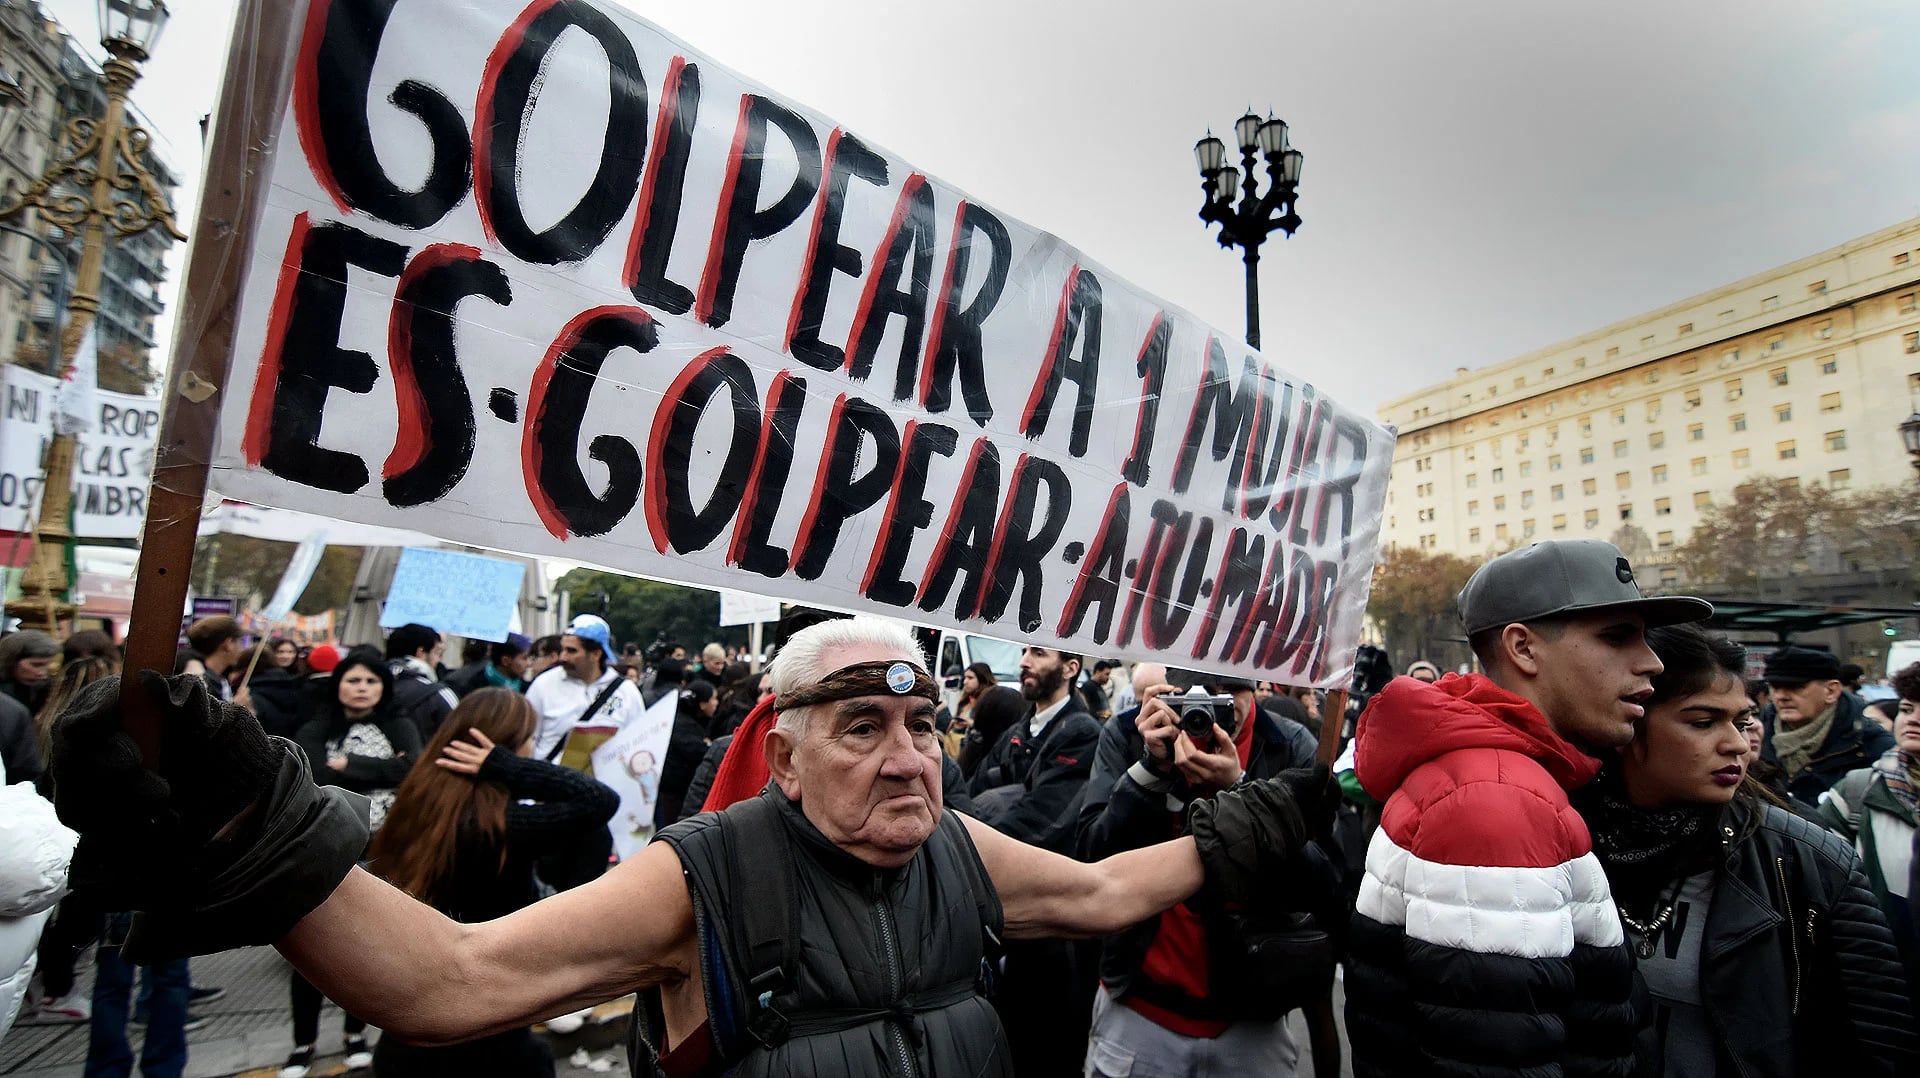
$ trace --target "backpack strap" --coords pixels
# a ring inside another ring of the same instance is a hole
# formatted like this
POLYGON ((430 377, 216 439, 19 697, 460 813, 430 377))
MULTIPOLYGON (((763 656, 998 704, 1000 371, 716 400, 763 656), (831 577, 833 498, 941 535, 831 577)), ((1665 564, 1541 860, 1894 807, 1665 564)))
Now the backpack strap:
MULTIPOLYGON (((618 689, 624 679, 616 675, 601 691, 582 714, 573 721, 573 725, 577 726, 594 716, 618 689)), ((571 729, 562 735, 544 759, 548 763, 553 763, 561 756, 572 733, 571 729)))
POLYGON ((753 880, 753 894, 734 904, 727 922, 737 966, 744 975, 743 996, 747 1033, 764 1047, 774 1047, 786 1041, 791 1033, 791 1021, 778 1005, 795 988, 798 973, 799 929, 796 895, 796 870, 788 837, 777 810, 764 794, 737 804, 721 817, 730 873, 737 885, 753 880))

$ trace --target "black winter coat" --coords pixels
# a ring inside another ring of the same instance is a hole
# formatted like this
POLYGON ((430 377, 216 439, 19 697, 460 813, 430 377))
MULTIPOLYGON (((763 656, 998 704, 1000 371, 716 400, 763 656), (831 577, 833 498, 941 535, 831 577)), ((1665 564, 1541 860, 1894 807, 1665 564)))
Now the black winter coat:
POLYGON ((1729 810, 1728 825, 1736 836, 1716 881, 1702 945, 1701 999, 1720 1035, 1720 1073, 1755 1078, 1828 1075, 1862 1078, 1920 1074, 1920 1054, 1903 969, 1882 914, 1851 849, 1842 839, 1777 806, 1739 803, 1729 810))
POLYGON ((247 685, 256 716, 268 734, 293 739, 312 712, 305 680, 296 677, 284 667, 258 668, 247 685))
POLYGON ((976 804, 976 817, 1017 840, 1062 854, 1072 851, 1080 803, 1103 730, 1075 693, 1069 692, 1066 705, 1034 739, 1029 733, 1030 713, 1004 731, 970 778, 968 789, 976 804), (982 797, 989 789, 1016 787, 988 800, 982 797))
MULTIPOLYGON (((1893 746, 1892 735, 1863 716, 1863 707, 1854 696, 1842 692, 1836 704, 1836 712, 1830 731, 1805 767, 1787 783, 1792 796, 1810 806, 1817 805, 1820 796, 1852 771, 1869 766, 1893 746)), ((1773 745, 1774 723, 1767 722, 1762 749, 1762 758, 1778 764, 1773 745)))

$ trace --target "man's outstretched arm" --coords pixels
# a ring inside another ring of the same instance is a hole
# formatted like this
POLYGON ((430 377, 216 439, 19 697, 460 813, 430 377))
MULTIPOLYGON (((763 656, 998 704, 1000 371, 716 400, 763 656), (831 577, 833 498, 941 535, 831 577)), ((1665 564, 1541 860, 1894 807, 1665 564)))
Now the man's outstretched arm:
POLYGON ((322 905, 302 919, 276 946, 321 991, 351 1013, 408 1042, 427 1045, 453 1043, 508 1030, 687 975, 692 959, 692 909, 676 854, 657 843, 595 881, 490 922, 464 925, 356 868, 322 905))
POLYGON ((1093 863, 1083 863, 1016 840, 970 817, 961 817, 1002 902, 1006 937, 1013 939, 1099 936, 1114 933, 1171 907, 1198 891, 1205 879, 1200 857, 1191 836, 1117 854, 1093 863))

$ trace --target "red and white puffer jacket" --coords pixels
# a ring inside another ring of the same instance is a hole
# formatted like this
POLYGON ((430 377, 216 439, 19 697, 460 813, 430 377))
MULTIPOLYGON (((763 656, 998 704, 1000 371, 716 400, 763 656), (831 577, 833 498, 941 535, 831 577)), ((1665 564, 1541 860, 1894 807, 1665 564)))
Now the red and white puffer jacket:
POLYGON ((1356 908, 1345 985, 1355 1074, 1363 1078, 1397 1075, 1629 1075, 1634 1065, 1633 961, 1586 825, 1569 804, 1568 791, 1591 781, 1601 765, 1558 736, 1534 706, 1482 676, 1449 676, 1434 685, 1398 677, 1368 703, 1356 734, 1356 776, 1370 795, 1385 802, 1380 827, 1371 842, 1356 908))

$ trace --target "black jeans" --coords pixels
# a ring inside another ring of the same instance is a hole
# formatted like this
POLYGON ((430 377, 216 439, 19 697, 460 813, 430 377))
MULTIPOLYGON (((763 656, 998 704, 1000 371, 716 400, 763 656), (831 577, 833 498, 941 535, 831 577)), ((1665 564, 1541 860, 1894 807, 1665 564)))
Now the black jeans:
MULTIPOLYGON (((291 994, 294 1028, 294 1043, 296 1047, 312 1046, 317 1039, 319 1019, 323 997, 317 988, 295 969, 291 974, 291 994)), ((364 1031, 367 1023, 344 1011, 344 1033, 350 1037, 364 1031)))

